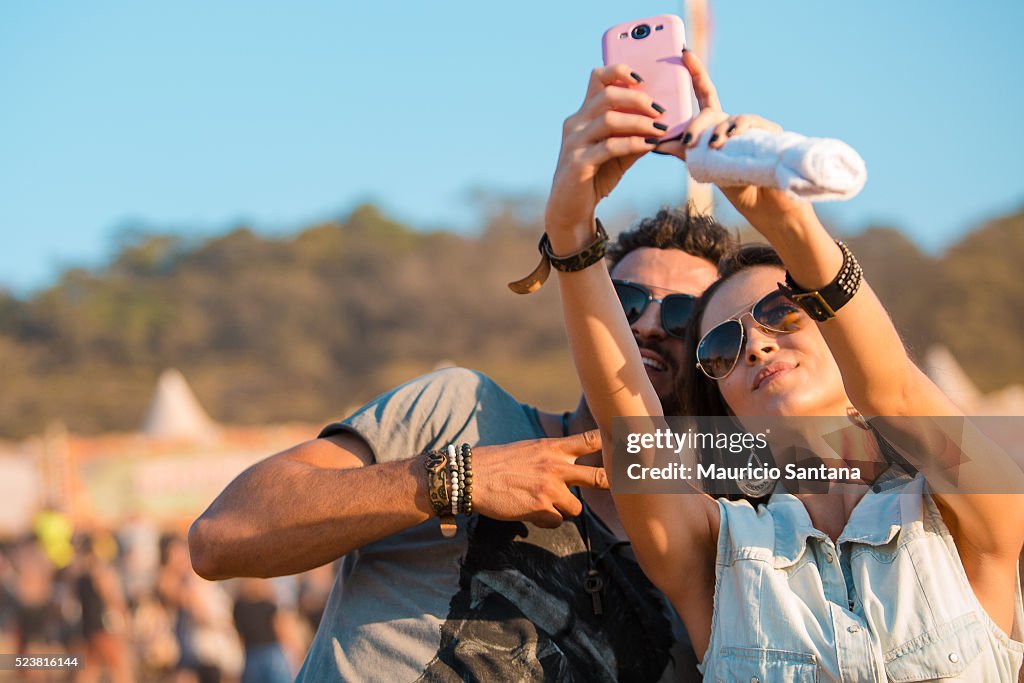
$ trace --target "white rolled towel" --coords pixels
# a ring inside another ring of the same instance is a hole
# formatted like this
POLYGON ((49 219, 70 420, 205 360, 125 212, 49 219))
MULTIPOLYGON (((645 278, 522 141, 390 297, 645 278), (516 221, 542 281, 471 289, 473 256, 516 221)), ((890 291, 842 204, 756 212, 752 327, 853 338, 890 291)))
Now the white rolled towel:
POLYGON ((711 130, 704 131, 694 148, 687 150, 687 164, 693 178, 698 181, 724 186, 746 185, 750 184, 784 190, 793 195, 811 201, 847 200, 857 195, 866 182, 867 173, 864 161, 853 148, 840 140, 828 138, 810 138, 791 132, 774 133, 760 129, 750 129, 731 138, 722 149, 711 149, 706 145, 711 130))

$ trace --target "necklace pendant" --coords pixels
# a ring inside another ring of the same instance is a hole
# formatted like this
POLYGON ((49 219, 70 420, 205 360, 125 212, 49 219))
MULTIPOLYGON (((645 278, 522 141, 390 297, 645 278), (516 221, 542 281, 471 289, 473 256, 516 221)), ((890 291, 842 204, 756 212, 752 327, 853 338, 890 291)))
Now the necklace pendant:
POLYGON ((603 606, 601 598, 601 594, 603 587, 603 580, 599 573, 594 569, 590 569, 587 574, 584 581, 584 590, 591 595, 593 612, 595 616, 601 616, 603 613, 603 606))

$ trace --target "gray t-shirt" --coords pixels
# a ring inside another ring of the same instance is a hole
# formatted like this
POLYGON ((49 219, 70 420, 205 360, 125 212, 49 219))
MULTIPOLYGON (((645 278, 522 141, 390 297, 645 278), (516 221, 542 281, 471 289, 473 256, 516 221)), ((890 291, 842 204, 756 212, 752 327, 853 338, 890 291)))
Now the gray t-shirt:
MULTIPOLYGON (((298 681, 447 681, 452 680, 513 681, 658 681, 669 675, 675 620, 666 602, 643 575, 631 552, 587 509, 580 518, 550 530, 519 522, 501 522, 477 515, 459 517, 456 537, 443 539, 436 518, 361 548, 346 556, 298 681), (592 569, 602 585, 596 602, 584 583, 592 569)), ((367 441, 378 463, 404 459, 455 442, 476 447, 544 437, 535 409, 520 403, 485 375, 455 367, 420 377, 379 397, 347 419, 324 428, 321 437, 348 431, 367 441)))

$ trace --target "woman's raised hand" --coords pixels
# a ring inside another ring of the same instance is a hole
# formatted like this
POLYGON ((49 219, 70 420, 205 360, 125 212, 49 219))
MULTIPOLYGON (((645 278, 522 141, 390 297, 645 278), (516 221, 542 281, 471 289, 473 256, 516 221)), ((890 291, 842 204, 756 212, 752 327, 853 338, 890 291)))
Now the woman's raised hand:
POLYGON ((657 122, 664 109, 639 87, 643 77, 622 64, 597 68, 592 72, 585 99, 579 110, 565 120, 559 157, 545 213, 545 226, 554 247, 573 241, 570 235, 583 240, 579 246, 591 240, 594 211, 598 202, 613 190, 629 167, 644 154, 654 149, 666 126, 657 122))
MULTIPOLYGON (((758 128, 772 132, 782 132, 782 128, 777 124, 759 116, 750 114, 728 115, 722 109, 717 90, 701 60, 691 50, 683 51, 682 61, 690 74, 700 113, 691 120, 680 141, 667 142, 658 146, 657 152, 675 155, 685 161, 687 151, 701 144, 717 149, 724 147, 730 138, 753 128, 758 128)), ((812 211, 809 203, 796 199, 777 189, 749 185, 718 188, 734 206, 754 227, 783 219, 790 213, 812 211)))

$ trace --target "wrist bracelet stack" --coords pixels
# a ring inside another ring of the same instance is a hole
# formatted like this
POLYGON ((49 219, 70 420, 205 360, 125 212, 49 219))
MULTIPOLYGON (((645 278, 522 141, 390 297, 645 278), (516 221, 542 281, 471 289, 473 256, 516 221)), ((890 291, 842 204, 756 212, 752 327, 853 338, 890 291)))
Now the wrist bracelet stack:
POLYGON ((473 485, 472 460, 472 447, 468 444, 456 445, 451 443, 445 449, 425 452, 423 464, 427 472, 428 495, 434 511, 441 519, 441 532, 444 537, 453 537, 457 529, 455 519, 458 514, 470 515, 473 511, 472 497, 473 485))

